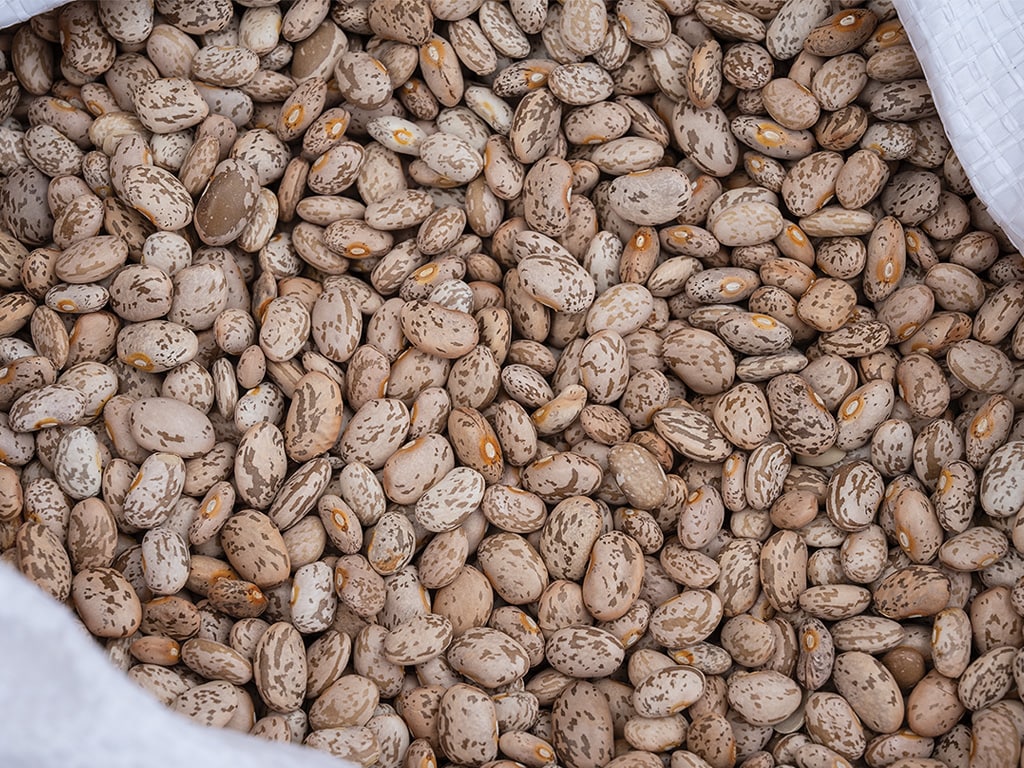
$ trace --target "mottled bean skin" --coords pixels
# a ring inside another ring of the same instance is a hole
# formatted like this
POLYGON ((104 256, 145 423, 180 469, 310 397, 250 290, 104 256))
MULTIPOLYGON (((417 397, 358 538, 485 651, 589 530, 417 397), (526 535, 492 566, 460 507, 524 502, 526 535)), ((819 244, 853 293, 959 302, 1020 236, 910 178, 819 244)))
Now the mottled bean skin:
POLYGON ((68 609, 133 681, 193 721, 317 749, 366 768, 633 768, 1017 765, 1020 758, 1024 521, 1024 378, 1024 265, 946 135, 922 65, 892 4, 793 0, 379 0, 341 4, 323 0, 125 0, 70 4, 9 29, 0 53, 0 557, 68 609))

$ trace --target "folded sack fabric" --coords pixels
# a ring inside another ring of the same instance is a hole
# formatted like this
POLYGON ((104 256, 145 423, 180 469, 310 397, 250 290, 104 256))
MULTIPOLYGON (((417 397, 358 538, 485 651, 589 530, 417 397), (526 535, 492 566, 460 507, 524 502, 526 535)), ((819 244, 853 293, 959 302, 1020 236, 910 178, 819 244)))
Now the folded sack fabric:
POLYGON ((205 728, 169 710, 110 664, 93 638, 77 623, 70 612, 4 562, 0 567, 0 659, 0 764, 6 768, 133 768, 144 764, 153 768, 221 768, 226 765, 243 765, 247 768, 356 768, 353 764, 311 749, 260 740, 235 731, 205 728))
POLYGON ((4 28, 29 19, 33 16, 63 5, 67 0, 0 0, 0 29, 4 28))
POLYGON ((973 185, 974 191, 1019 250, 1024 249, 1024 120, 1024 23, 1017 0, 893 0, 910 40, 918 56, 950 142, 973 185))

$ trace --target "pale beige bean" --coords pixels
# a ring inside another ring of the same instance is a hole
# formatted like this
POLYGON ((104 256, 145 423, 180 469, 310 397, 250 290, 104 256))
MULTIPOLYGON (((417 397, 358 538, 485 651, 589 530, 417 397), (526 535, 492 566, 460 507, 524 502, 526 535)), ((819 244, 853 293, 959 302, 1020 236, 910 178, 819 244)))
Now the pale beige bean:
POLYGON ((142 618, 142 608, 136 591, 121 573, 111 568, 88 568, 76 574, 71 585, 71 595, 76 610, 89 631, 99 637, 117 638, 131 636, 138 628, 142 618))
POLYGON ((297 461, 307 461, 325 452, 338 441, 342 424, 341 404, 342 394, 340 385, 329 376, 317 371, 309 371, 296 384, 284 424, 285 449, 290 459, 297 461))
POLYGON ((738 144, 730 129, 727 117, 715 104, 705 109, 699 109, 681 102, 672 116, 672 130, 681 147, 703 171, 713 176, 725 176, 735 168, 739 160, 739 151, 738 144))
POLYGON ((64 492, 74 499, 83 499, 99 494, 102 477, 102 455, 98 438, 92 430, 84 427, 70 429, 61 438, 53 458, 54 475, 64 492))
POLYGON ((979 499, 984 510, 995 517, 1003 517, 1011 514, 1017 499, 1017 492, 1008 479, 1015 476, 1017 469, 1024 460, 1024 443, 1017 441, 1010 441, 995 451, 981 476, 979 488, 979 499))
POLYGON ((211 422, 202 412, 182 401, 164 397, 139 399, 132 407, 128 418, 133 437, 140 446, 148 450, 174 454, 187 459, 207 453, 215 444, 215 436, 211 422))
POLYGON ((495 757, 498 746, 498 729, 494 705, 490 698, 480 689, 464 684, 458 684, 448 689, 441 698, 437 718, 438 737, 445 751, 455 759, 472 764, 479 764, 495 757))
POLYGON ((635 688, 632 699, 638 713, 646 717, 664 717, 678 712, 688 707, 699 699, 705 690, 705 676, 694 668, 685 666, 668 666, 646 676, 635 688))
POLYGON ((705 590, 691 590, 669 600, 658 607, 652 616, 650 629, 654 637, 667 647, 682 647, 704 640, 712 633, 723 615, 722 601, 713 593, 705 590), (687 619, 681 620, 684 615, 687 619))
POLYGON ((146 585, 154 594, 174 594, 183 589, 188 579, 190 567, 190 554, 185 539, 177 532, 167 526, 158 526, 147 531, 142 540, 143 573, 146 585))
POLYGON ((236 687, 225 681, 218 680, 199 685, 180 694, 174 700, 172 706, 175 711, 182 713, 196 722, 209 727, 226 727, 239 707, 239 698, 236 687))
POLYGON ((728 693, 730 704, 739 711, 746 721, 753 725, 773 725, 783 721, 791 715, 799 705, 800 688, 789 678, 775 671, 765 670, 742 675, 730 679, 728 693))
POLYGON ((613 735, 611 712, 606 699, 593 684, 583 681, 574 681, 559 694, 552 707, 552 718, 553 744, 558 755, 565 762, 580 765, 599 765, 611 760, 613 735), (582 728, 571 724, 584 723, 582 728))
POLYGON ((306 656, 300 633, 295 628, 283 621, 270 625, 261 636, 256 646, 252 661, 253 675, 257 690, 265 703, 276 710, 286 712, 298 708, 304 696, 306 680, 306 656))
POLYGON ((558 671, 575 678, 593 678, 607 676, 608 670, 616 668, 621 664, 624 657, 624 650, 621 644, 611 633, 596 627, 568 627, 556 631, 549 637, 545 650, 547 661, 558 671))
POLYGON ((60 540, 52 530, 40 522, 26 522, 18 528, 14 543, 18 569, 23 575, 58 600, 66 600, 73 589, 71 562, 60 540))
POLYGON ((560 451, 532 462, 523 469, 521 477, 524 488, 536 494, 546 501, 555 503, 571 496, 589 494, 598 488, 601 481, 602 471, 599 464, 590 459, 578 455, 560 451))
POLYGON ((179 324, 164 320, 153 320, 126 326, 117 335, 117 356, 123 362, 145 372, 163 372, 193 359, 198 351, 198 340, 193 332, 179 324))
POLYGON ((949 598, 949 581, 943 574, 930 566, 914 565, 896 571, 885 577, 875 590, 873 598, 876 610, 884 616, 897 619, 923 615, 933 615, 946 606, 949 598))
POLYGON ((537 255, 523 260, 519 266, 519 274, 524 288, 535 300, 557 311, 580 312, 589 308, 595 296, 595 288, 593 279, 575 260, 541 255, 537 255))
MULTIPOLYGON (((292 623, 299 631, 307 634, 324 631, 330 627, 335 615, 336 603, 332 569, 322 561, 317 560, 300 566, 295 572, 292 581, 292 593, 290 614, 292 623)), ((295 555, 291 551, 288 558, 294 563, 295 555)))
POLYGON ((268 517, 253 510, 242 510, 229 518, 221 530, 220 540, 228 559, 239 574, 261 586, 273 586, 282 582, 289 575, 289 559, 283 539, 268 517))
POLYGON ((252 679, 252 667, 249 661, 232 647, 210 640, 196 637, 184 642, 181 647, 181 659, 185 665, 208 680, 225 680, 236 685, 244 685, 252 679))
POLYGON ((687 386, 703 394, 714 394, 723 391, 731 385, 735 374, 735 364, 724 343, 712 334, 694 329, 681 329, 668 336, 665 340, 664 354, 667 363, 680 377, 687 386), (699 366, 691 365, 691 360, 698 358, 711 362, 699 366))
POLYGON ((837 688, 854 709, 865 724, 878 732, 890 733, 896 730, 903 721, 904 711, 902 697, 892 673, 876 659, 868 654, 859 652, 849 652, 836 657, 834 676, 837 688))
POLYGON ((428 530, 442 532, 456 528, 478 507, 484 495, 485 481, 480 473, 468 467, 458 467, 451 471, 417 500, 415 507, 416 520, 428 530))
POLYGON ((478 684, 488 688, 496 688, 522 679, 528 671, 531 661, 526 648, 522 644, 506 633, 495 628, 475 627, 466 630, 454 641, 448 651, 449 662, 456 671, 478 684))
POLYGON ((16 398, 10 407, 8 415, 8 424, 11 429, 20 432, 30 432, 54 426, 69 426, 78 422, 84 415, 87 404, 85 396, 79 389, 66 385, 52 384, 28 392, 16 398))
POLYGON ((175 454, 158 452, 150 454, 141 465, 121 499, 121 508, 124 519, 131 525, 146 529, 153 528, 165 519, 182 494, 186 474, 184 462, 181 457, 175 454))
POLYGON ((333 756, 359 764, 365 768, 375 763, 380 754, 380 746, 372 731, 361 725, 339 728, 329 728, 313 731, 305 738, 303 744, 312 748, 329 753, 333 756))

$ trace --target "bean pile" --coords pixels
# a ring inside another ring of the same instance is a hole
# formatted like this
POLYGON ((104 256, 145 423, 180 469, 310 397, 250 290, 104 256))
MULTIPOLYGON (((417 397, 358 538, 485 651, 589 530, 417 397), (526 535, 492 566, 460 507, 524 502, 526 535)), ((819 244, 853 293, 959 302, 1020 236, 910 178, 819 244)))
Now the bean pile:
POLYGON ((195 721, 322 749, 368 768, 532 768, 1017 767, 1024 724, 1024 262, 978 201, 945 136, 916 57, 888 0, 341 0, 103 0, 73 3, 0 35, 0 558, 70 608, 132 680, 195 721))

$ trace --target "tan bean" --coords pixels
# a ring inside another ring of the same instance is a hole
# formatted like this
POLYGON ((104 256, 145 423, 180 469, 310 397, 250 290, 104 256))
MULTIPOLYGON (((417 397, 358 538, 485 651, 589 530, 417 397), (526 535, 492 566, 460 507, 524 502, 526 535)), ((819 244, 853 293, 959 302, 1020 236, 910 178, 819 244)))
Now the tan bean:
POLYGON ((612 753, 612 720, 607 701, 596 687, 584 681, 578 681, 570 684, 556 699, 552 709, 553 744, 557 753, 562 760, 575 765, 600 765, 611 759, 612 753), (574 722, 587 723, 582 730, 569 726, 574 722))
POLYGON ((305 693, 306 673, 306 657, 300 635, 295 628, 284 622, 277 622, 266 629, 257 643, 252 661, 253 675, 257 690, 266 704, 279 711, 289 711, 298 707, 305 693))
POLYGON ((128 637, 138 629, 142 616, 142 608, 137 593, 121 573, 111 568, 84 569, 74 576, 71 586, 71 595, 77 612, 92 633, 101 637, 128 637))
POLYGON ((229 560, 239 574, 261 586, 274 586, 287 578, 289 571, 289 560, 283 539, 268 517, 253 510, 243 510, 230 517, 222 528, 220 539, 229 560))

